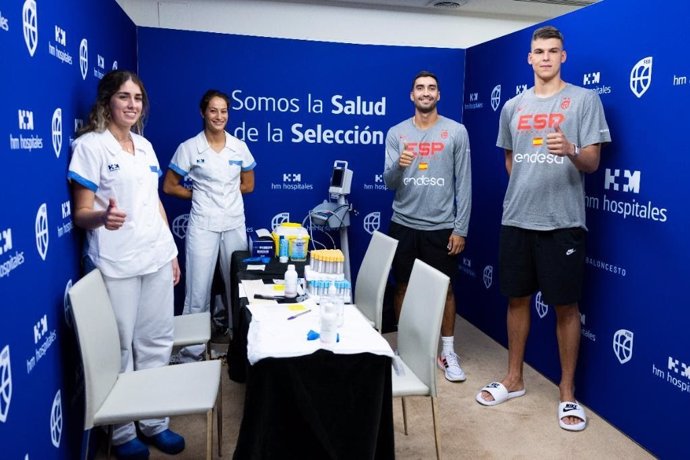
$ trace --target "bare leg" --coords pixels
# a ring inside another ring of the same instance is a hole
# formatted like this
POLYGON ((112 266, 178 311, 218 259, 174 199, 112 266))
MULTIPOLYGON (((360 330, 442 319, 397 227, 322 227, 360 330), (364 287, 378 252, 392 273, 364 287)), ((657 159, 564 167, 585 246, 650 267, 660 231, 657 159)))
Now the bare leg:
MULTIPOLYGON (((562 374, 559 386, 560 396, 560 401, 575 401, 575 388, 574 381, 579 349, 581 330, 581 325, 578 304, 573 304, 556 306, 557 320, 557 336, 562 374)), ((566 417, 562 420, 567 424, 575 424, 582 421, 576 417, 566 417)))
MULTIPOLYGON (((531 295, 526 297, 510 298, 508 307, 507 318, 508 346, 508 373, 501 382, 509 392, 518 391, 524 388, 523 373, 523 369, 525 349, 530 326, 530 305, 531 295)), ((482 391, 482 398, 487 401, 491 401, 494 399, 488 392, 482 391)))
POLYGON ((442 319, 441 332, 441 336, 448 337, 454 336, 455 321, 456 315, 456 308, 454 294, 452 287, 452 285, 449 285, 442 319))
POLYGON ((398 282, 395 287, 394 298, 393 300, 396 318, 396 322, 399 322, 400 314, 402 307, 403 301, 406 291, 407 287, 407 283, 402 283, 398 282))

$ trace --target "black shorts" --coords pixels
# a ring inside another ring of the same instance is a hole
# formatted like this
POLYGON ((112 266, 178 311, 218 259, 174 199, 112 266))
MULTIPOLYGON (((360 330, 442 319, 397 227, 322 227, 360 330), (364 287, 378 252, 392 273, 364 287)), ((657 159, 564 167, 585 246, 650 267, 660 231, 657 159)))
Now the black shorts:
POLYGON ((388 234, 399 241, 392 265, 393 277, 397 283, 408 283, 415 258, 423 261, 447 275, 452 281, 457 273, 457 256, 448 256, 448 247, 449 239, 453 229, 445 229, 424 231, 415 229, 391 222, 388 234))
POLYGON ((507 226, 502 226, 500 235, 499 266, 500 292, 507 297, 522 297, 531 295, 540 290, 543 302, 550 305, 565 305, 578 302, 581 297, 584 272, 586 232, 583 228, 571 228, 548 231, 536 231, 507 226))

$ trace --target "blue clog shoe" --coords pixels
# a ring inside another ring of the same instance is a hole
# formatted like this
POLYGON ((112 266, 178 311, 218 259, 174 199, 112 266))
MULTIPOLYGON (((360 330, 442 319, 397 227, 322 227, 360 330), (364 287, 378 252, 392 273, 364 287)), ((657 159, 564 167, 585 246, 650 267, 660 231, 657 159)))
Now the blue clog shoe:
POLYGON ((113 452, 118 460, 149 460, 149 448, 142 441, 137 438, 133 439, 120 445, 113 446, 113 452))
POLYGON ((185 441, 182 436, 168 429, 167 429, 151 437, 143 436, 145 442, 153 445, 161 451, 167 454, 174 455, 185 449, 185 441))

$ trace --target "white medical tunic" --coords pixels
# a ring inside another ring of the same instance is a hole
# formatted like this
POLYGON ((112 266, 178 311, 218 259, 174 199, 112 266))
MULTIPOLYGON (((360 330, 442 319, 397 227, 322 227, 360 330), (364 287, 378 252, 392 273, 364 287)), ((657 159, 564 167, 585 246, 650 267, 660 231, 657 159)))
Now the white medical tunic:
POLYGON ((124 278, 154 273, 177 256, 177 249, 170 231, 159 210, 159 196, 158 189, 161 172, 156 155, 150 142, 144 137, 131 133, 136 152, 132 155, 124 151, 110 131, 99 132, 90 132, 79 137, 73 143, 73 154, 69 167, 68 177, 95 193, 94 210, 107 210, 110 198, 115 198, 118 207, 127 213, 124 225, 116 231, 107 230, 104 226, 88 231, 87 238, 88 245, 87 254, 104 275, 115 278, 124 278))
POLYGON ((246 143, 226 132, 225 147, 219 152, 214 151, 209 145, 203 131, 194 137, 180 144, 168 167, 183 177, 189 177, 192 182, 192 203, 190 215, 190 223, 202 229, 217 232, 222 232, 243 226, 245 222, 243 199, 240 190, 240 173, 254 169, 256 165, 254 158, 248 148, 246 143))

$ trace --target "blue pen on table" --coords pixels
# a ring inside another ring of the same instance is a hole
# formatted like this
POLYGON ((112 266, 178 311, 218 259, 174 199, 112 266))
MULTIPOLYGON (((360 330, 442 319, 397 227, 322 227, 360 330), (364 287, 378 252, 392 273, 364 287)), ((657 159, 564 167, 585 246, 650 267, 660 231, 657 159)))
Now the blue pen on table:
POLYGON ((291 320, 296 318, 302 315, 309 313, 311 310, 312 309, 308 309, 306 310, 301 312, 294 315, 288 317, 287 320, 291 320))

